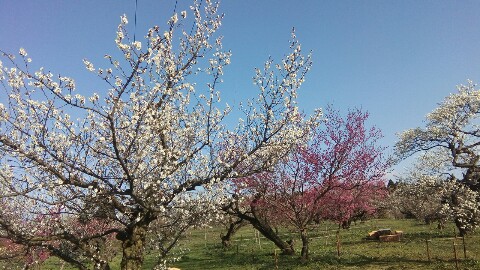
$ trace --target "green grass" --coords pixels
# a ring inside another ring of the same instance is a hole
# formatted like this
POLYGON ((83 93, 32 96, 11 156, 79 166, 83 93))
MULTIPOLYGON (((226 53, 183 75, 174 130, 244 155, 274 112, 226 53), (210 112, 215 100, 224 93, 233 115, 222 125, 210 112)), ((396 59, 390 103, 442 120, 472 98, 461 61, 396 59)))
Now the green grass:
MULTIPOLYGON (((393 220, 373 220, 353 225, 350 230, 340 230, 341 254, 337 256, 336 234, 337 226, 333 224, 321 225, 311 234, 310 253, 310 260, 304 264, 299 260, 299 256, 277 256, 277 264, 274 255, 275 247, 265 239, 261 239, 260 245, 255 241, 254 230, 250 227, 242 229, 235 237, 231 248, 227 250, 222 249, 219 242, 220 228, 216 228, 207 230, 207 240, 205 240, 205 231, 194 231, 187 237, 185 245, 191 249, 181 260, 173 265, 182 269, 275 269, 276 264, 279 269, 444 269, 455 269, 453 246, 454 226, 451 224, 442 231, 437 230, 434 225, 430 226, 419 223, 413 220, 393 220), (368 241, 363 239, 369 231, 383 228, 388 228, 405 231, 401 242, 384 242, 368 241), (429 245, 431 260, 428 262, 425 239, 430 239, 429 245)), ((480 269, 480 233, 466 237, 467 260, 464 257, 461 237, 456 239, 459 269, 480 269)), ((296 238, 295 247, 298 252, 301 248, 301 243, 295 234, 290 234, 287 238, 296 238)))
MULTIPOLYGON (((337 257, 337 249, 336 236, 337 226, 333 224, 322 224, 311 233, 310 254, 310 260, 306 262, 300 262, 299 255, 291 256, 273 256, 278 252, 272 243, 261 237, 259 243, 255 239, 255 231, 250 227, 245 227, 236 234, 230 248, 226 250, 222 249, 219 238, 222 228, 216 228, 202 229, 190 231, 180 243, 179 249, 186 249, 182 256, 181 260, 170 265, 183 269, 256 269, 260 270, 275 269, 293 269, 297 270, 316 269, 424 269, 456 269, 453 250, 454 232, 454 227, 451 223, 442 231, 437 230, 434 225, 429 226, 421 224, 414 220, 397 220, 385 219, 383 220, 372 220, 354 225, 348 230, 340 230, 341 254, 337 257), (404 231, 404 236, 400 242, 383 243, 374 241, 368 241, 363 239, 369 231, 382 228, 387 228, 404 231), (429 246, 432 260, 427 259, 426 239, 430 239, 429 246)), ((480 232, 466 237, 467 260, 464 258, 462 238, 455 239, 459 269, 480 269, 480 232)), ((46 270, 61 269, 58 260, 50 259, 39 269, 46 270)), ((296 251, 300 251, 301 243, 296 234, 283 231, 285 239, 294 238, 296 251)), ((147 255, 143 269, 149 269, 153 267, 154 255, 147 255)), ((111 269, 119 269, 120 258, 116 258, 111 269)), ((65 270, 72 269, 65 265, 65 270)))

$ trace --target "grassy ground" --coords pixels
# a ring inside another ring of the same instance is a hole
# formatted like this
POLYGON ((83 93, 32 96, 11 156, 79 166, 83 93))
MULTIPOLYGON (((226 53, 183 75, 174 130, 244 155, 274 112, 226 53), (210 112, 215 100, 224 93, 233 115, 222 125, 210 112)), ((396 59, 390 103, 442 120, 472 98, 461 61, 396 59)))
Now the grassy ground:
MULTIPOLYGON (((236 235, 235 241, 229 250, 222 250, 219 244, 220 229, 208 229, 205 241, 205 231, 195 231, 188 238, 188 245, 191 250, 181 260, 173 265, 182 269, 277 269, 341 269, 455 269, 455 263, 453 245, 454 239, 454 225, 449 225, 442 231, 437 230, 434 225, 428 226, 412 220, 372 220, 352 226, 351 230, 340 230, 340 258, 337 254, 336 225, 321 225, 311 234, 310 259, 307 263, 302 263, 297 256, 275 256, 275 247, 270 243, 260 237, 260 244, 255 239, 255 234, 253 228, 245 228, 236 235), (369 231, 383 228, 388 228, 405 231, 401 242, 385 242, 367 241, 363 239, 369 231), (430 262, 428 258, 425 241, 429 239, 430 262)), ((467 259, 464 258, 464 252, 461 237, 455 240, 459 269, 480 269, 480 232, 465 238, 467 259)), ((301 250, 301 242, 296 240, 296 250, 301 250)))
MULTIPOLYGON (((478 232, 465 238, 467 259, 464 258, 464 251, 461 238, 454 238, 454 228, 451 223, 442 231, 437 230, 434 225, 428 226, 413 220, 371 220, 366 222, 354 225, 348 230, 340 230, 340 257, 337 256, 337 226, 333 224, 321 225, 311 234, 310 258, 309 262, 301 262, 298 256, 275 256, 278 251, 270 242, 261 237, 259 242, 254 230, 250 227, 243 228, 234 238, 231 248, 225 250, 221 248, 219 236, 223 228, 215 228, 191 231, 181 242, 177 253, 183 254, 181 260, 170 265, 183 269, 266 269, 293 269, 297 270, 316 269, 427 269, 456 269, 453 246, 455 241, 458 260, 458 269, 480 269, 480 233, 478 232), (404 236, 400 242, 383 243, 363 240, 369 231, 385 228, 404 231, 404 236), (429 240, 430 260, 429 262, 425 241, 429 240)), ((60 269, 61 265, 57 260, 50 260, 38 269, 46 270, 60 269)), ((298 237, 285 231, 285 239, 296 238, 295 247, 298 252, 301 248, 301 244, 298 237)), ((152 269, 154 257, 150 255, 146 258, 144 269, 152 269)), ((113 264, 113 269, 118 269, 119 257, 113 264)), ((65 265, 64 270, 72 269, 65 265)))

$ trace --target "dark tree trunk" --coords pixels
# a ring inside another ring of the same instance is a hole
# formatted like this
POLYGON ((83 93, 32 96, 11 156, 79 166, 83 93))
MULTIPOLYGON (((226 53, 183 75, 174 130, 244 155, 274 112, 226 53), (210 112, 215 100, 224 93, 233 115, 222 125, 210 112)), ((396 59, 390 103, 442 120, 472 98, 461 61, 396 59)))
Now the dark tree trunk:
POLYGON ((100 270, 110 270, 110 268, 109 264, 105 262, 106 263, 101 263, 93 269, 100 270))
POLYGON ((228 227, 227 232, 225 235, 221 235, 222 245, 225 249, 226 248, 230 247, 231 243, 231 239, 236 232, 242 227, 246 225, 246 222, 242 219, 237 219, 237 220, 230 222, 229 226, 228 227))
POLYGON ((289 243, 280 238, 280 237, 270 225, 267 220, 260 217, 258 211, 256 207, 256 201, 254 200, 250 206, 253 216, 246 216, 245 220, 249 221, 255 229, 256 229, 264 236, 271 241, 282 251, 281 254, 286 255, 292 255, 295 253, 293 245, 293 240, 289 243))
POLYGON ((122 244, 123 256, 122 254, 121 269, 124 270, 140 270, 142 266, 144 257, 144 250, 146 243, 146 239, 147 225, 137 225, 127 228, 126 232, 121 236, 122 244))
POLYGON ((273 242, 281 251, 281 255, 293 255, 295 252, 293 246, 293 242, 289 243, 281 239, 280 237, 269 224, 265 221, 263 221, 255 216, 252 216, 241 213, 236 213, 236 215, 247 221, 265 237, 269 240, 273 242))
POLYGON ((244 212, 239 209, 238 205, 232 203, 227 206, 223 207, 223 210, 232 215, 244 220, 248 222, 256 229, 265 237, 269 240, 273 242, 281 251, 281 255, 292 255, 295 253, 293 245, 293 240, 289 243, 280 238, 279 234, 275 232, 275 231, 266 219, 261 217, 261 215, 256 207, 257 201, 255 198, 250 205, 250 213, 244 212))
POLYGON ((455 221, 455 224, 459 231, 459 236, 462 237, 466 235, 467 234, 467 230, 465 230, 463 226, 464 226, 461 221, 460 222, 458 218, 455 218, 454 223, 455 221))
POLYGON ((302 242, 301 259, 303 261, 307 261, 309 258, 309 247, 308 249, 309 241, 308 236, 306 230, 302 230, 300 233, 301 238, 302 242))
POLYGON ((267 223, 256 219, 251 219, 253 220, 249 220, 253 227, 258 230, 261 234, 271 241, 281 250, 283 255, 292 255, 295 253, 292 242, 290 243, 287 242, 281 239, 278 234, 276 234, 273 228, 267 223))
POLYGON ((439 220, 437 225, 437 229, 442 230, 445 228, 444 221, 443 220, 439 220))
POLYGON ((349 229, 351 225, 351 220, 345 220, 347 221, 342 221, 341 225, 342 229, 349 229))

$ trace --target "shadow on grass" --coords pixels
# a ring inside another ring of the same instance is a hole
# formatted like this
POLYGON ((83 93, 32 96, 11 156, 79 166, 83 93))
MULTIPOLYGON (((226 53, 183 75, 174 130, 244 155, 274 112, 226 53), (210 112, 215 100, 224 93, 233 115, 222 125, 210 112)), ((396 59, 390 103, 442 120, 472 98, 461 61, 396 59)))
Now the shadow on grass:
POLYGON ((388 267, 392 265, 407 265, 426 266, 431 263, 427 261, 417 260, 399 256, 394 256, 378 258, 359 254, 345 258, 338 258, 335 254, 317 255, 312 255, 308 262, 301 262, 299 255, 289 256, 278 256, 275 264, 275 257, 271 254, 245 253, 238 254, 229 252, 216 252, 214 251, 207 255, 200 257, 196 257, 184 256, 180 262, 175 265, 183 269, 251 269, 266 270, 275 269, 275 265, 280 269, 294 269, 300 266, 304 266, 308 269, 316 269, 331 268, 340 269, 353 267, 364 268, 368 268, 373 266, 378 267, 388 267))

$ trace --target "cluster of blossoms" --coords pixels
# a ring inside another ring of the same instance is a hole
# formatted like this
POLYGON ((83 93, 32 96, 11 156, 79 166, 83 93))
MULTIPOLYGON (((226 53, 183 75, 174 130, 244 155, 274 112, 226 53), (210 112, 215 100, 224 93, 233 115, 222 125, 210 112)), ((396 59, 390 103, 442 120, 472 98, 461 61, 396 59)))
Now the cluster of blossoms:
POLYGON ((454 221, 461 232, 469 232, 474 230, 480 226, 480 196, 478 192, 472 191, 469 187, 455 181, 448 181, 442 186, 443 200, 443 207, 440 212, 454 221))

